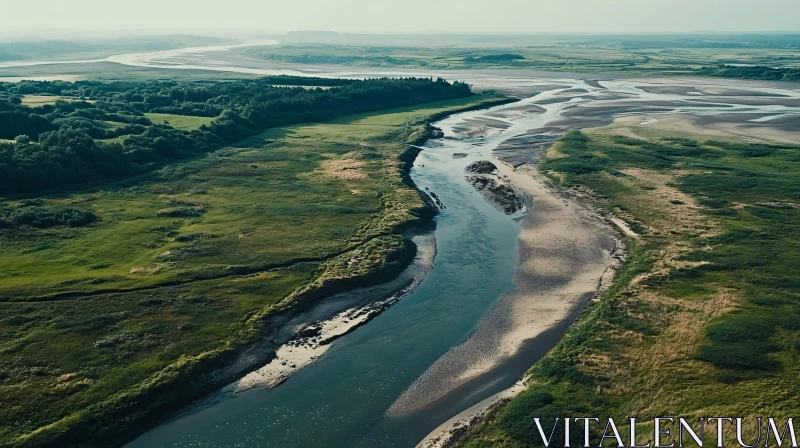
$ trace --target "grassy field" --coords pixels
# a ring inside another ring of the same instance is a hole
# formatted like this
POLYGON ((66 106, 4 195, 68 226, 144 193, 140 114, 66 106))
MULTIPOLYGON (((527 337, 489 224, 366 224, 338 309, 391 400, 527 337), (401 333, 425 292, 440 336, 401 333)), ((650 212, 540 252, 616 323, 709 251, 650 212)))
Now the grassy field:
POLYGON ((210 369, 232 359, 242 345, 257 340, 265 315, 318 297, 322 291, 349 286, 381 273, 396 272, 413 252, 397 233, 418 221, 423 204, 416 191, 402 183, 399 157, 409 142, 426 134, 422 120, 433 115, 472 106, 494 98, 475 97, 346 118, 333 122, 274 129, 229 148, 120 184, 76 193, 3 202, 11 209, 25 201, 52 211, 73 207, 91 211, 98 219, 85 226, 20 227, 1 230, 0 282, 0 446, 64 446, 74 442, 89 446, 113 446, 135 433, 138 424, 201 394, 215 383, 203 379, 210 369))
MULTIPOLYGON (((543 417, 545 427, 555 416, 585 416, 614 417, 618 423, 636 415, 652 426, 639 430, 652 434, 653 416, 707 417, 713 415, 748 417, 747 440, 755 440, 755 416, 796 417, 800 400, 800 245, 795 237, 800 231, 800 146, 756 144, 733 138, 715 140, 669 135, 641 138, 619 135, 611 128, 584 133, 571 133, 549 150, 542 165, 561 186, 591 193, 602 207, 626 219, 642 237, 629 242, 629 258, 600 302, 590 306, 557 346, 528 372, 529 389, 473 428, 459 446, 474 447, 538 447, 541 443, 531 417, 543 417)), ((735 445, 732 427, 726 427, 726 441, 735 445)), ((714 427, 705 428, 709 445, 715 437, 714 427)))
POLYGON ((47 105, 54 105, 58 101, 77 101, 77 98, 72 98, 60 96, 42 95, 26 95, 22 97, 22 104, 29 107, 37 107, 47 105))
POLYGON ((193 131, 198 129, 204 125, 210 125, 214 118, 215 117, 205 117, 157 113, 146 113, 145 116, 155 124, 167 124, 174 128, 186 131, 193 131))
MULTIPOLYGON (((274 129, 238 145, 183 164, 173 165, 127 184, 76 194, 37 198, 40 206, 56 208, 73 207, 93 212, 98 221, 86 227, 25 228, 0 230, 0 241, 5 249, 0 256, 4 269, 0 276, 0 297, 6 300, 34 300, 57 294, 138 288, 159 284, 214 277, 310 258, 318 259, 347 249, 379 233, 386 233, 414 218, 405 212, 421 205, 414 191, 399 187, 394 160, 388 155, 399 154, 405 134, 413 131, 411 123, 429 114, 477 101, 472 99, 451 101, 422 110, 410 109, 388 114, 352 118, 332 123, 274 129)), ((25 200, 6 202, 11 207, 25 204, 25 200)))

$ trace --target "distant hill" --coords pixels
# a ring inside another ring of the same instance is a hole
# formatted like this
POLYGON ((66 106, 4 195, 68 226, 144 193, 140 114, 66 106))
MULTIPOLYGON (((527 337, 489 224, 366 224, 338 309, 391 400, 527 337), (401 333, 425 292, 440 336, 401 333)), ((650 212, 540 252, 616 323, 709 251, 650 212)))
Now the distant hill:
POLYGON ((104 39, 87 41, 51 40, 39 40, 0 42, 0 60, 12 60, 61 57, 72 54, 110 52, 151 51, 157 51, 196 46, 223 44, 232 41, 220 38, 191 35, 169 35, 165 36, 151 36, 135 38, 104 39))

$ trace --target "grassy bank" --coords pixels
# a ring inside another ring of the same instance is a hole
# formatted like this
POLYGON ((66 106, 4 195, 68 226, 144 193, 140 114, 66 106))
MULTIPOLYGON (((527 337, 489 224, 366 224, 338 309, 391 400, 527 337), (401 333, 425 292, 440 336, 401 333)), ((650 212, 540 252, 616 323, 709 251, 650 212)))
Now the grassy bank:
MULTIPOLYGON (((688 135, 633 138, 602 129, 586 133, 570 133, 548 151, 541 167, 563 186, 591 194, 600 206, 626 219, 642 237, 631 241, 629 259, 619 272, 615 282, 599 302, 589 307, 561 342, 528 372, 529 389, 473 428, 457 445, 468 447, 522 447, 542 445, 532 417, 542 417, 547 426, 558 416, 614 417, 617 423, 635 415, 646 421, 658 416, 750 416, 745 440, 756 440, 754 416, 793 417, 798 411, 800 316, 800 247, 795 237, 800 231, 800 187, 798 167, 800 146, 766 145, 731 139, 719 141, 705 140, 688 135)), ((734 445, 733 426, 725 427, 727 441, 734 445)), ((713 426, 706 431, 709 443, 716 437, 713 426)), ((652 434, 652 427, 639 429, 652 434)))
POLYGON ((228 148, 168 166, 134 179, 89 190, 6 201, 10 210, 29 200, 39 212, 36 219, 51 219, 55 225, 30 225, 24 216, 8 216, 9 227, 0 230, 3 245, 0 308, 0 446, 116 446, 135 435, 143 425, 216 387, 221 379, 208 377, 210 371, 233 359, 243 347, 259 339, 265 318, 280 311, 306 305, 327 293, 385 279, 404 267, 415 250, 398 234, 428 215, 417 192, 403 181, 401 156, 409 143, 426 136, 426 119, 497 100, 476 96, 343 118, 331 122, 275 128, 228 148), (92 215, 69 216, 68 209, 84 210, 92 215), (64 225, 83 216, 82 226, 64 225))

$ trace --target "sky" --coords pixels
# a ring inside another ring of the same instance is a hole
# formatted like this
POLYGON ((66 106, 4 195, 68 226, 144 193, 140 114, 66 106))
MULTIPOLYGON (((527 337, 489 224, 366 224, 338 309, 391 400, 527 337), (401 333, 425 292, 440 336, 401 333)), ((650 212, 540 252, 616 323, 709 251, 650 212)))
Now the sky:
POLYGON ((4 34, 45 34, 68 30, 83 32, 99 31, 120 33, 133 30, 205 32, 210 35, 212 31, 280 32, 294 30, 326 30, 361 33, 412 33, 443 32, 448 33, 627 32, 758 31, 800 31, 800 0, 213 0, 142 0, 130 1, 108 0, 0 0, 0 15, 4 34))

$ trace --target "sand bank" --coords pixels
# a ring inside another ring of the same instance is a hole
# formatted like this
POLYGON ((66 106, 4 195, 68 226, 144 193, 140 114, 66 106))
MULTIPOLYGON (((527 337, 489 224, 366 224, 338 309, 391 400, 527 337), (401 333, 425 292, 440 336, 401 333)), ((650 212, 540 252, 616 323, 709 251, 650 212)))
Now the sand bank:
POLYGON ((614 230, 595 212, 549 187, 549 181, 532 167, 526 165, 516 170, 505 163, 498 163, 499 174, 530 198, 530 212, 524 219, 518 245, 519 263, 515 277, 516 290, 502 297, 483 318, 467 341, 451 350, 434 363, 389 409, 388 415, 404 415, 422 410, 471 380, 493 369, 520 351, 525 344, 567 319, 575 316, 578 309, 610 280, 613 268, 621 259, 622 245, 614 230))
MULTIPOLYGON (((624 256, 623 245, 615 231, 593 210, 551 187, 548 179, 531 166, 526 165, 516 170, 507 164, 499 163, 500 174, 531 198, 531 213, 525 218, 519 242, 519 265, 515 278, 517 290, 504 296, 480 323, 475 333, 464 343, 437 361, 395 404, 390 411, 397 413, 412 412, 432 402, 471 378, 489 370, 521 349, 522 345, 560 324, 569 323, 589 298, 593 297, 609 285, 614 271, 624 256), (444 388, 439 379, 445 375, 454 379, 444 388)), ((480 402, 440 426, 419 443, 418 448, 438 448, 446 446, 452 436, 464 431, 499 403, 514 397, 525 389, 524 381, 520 381, 512 387, 480 402)), ((631 237, 637 236, 621 220, 621 233, 631 237)))
POLYGON ((265 327, 273 329, 262 341, 249 347, 236 362, 213 373, 217 378, 227 378, 240 371, 253 370, 247 375, 223 388, 219 393, 205 399, 191 408, 197 408, 216 401, 223 397, 257 387, 270 388, 277 386, 324 355, 335 340, 357 329, 407 296, 423 279, 433 266, 436 250, 435 239, 432 232, 409 235, 417 247, 417 254, 413 262, 396 278, 388 282, 370 287, 360 288, 331 296, 304 312, 273 317, 265 327))

